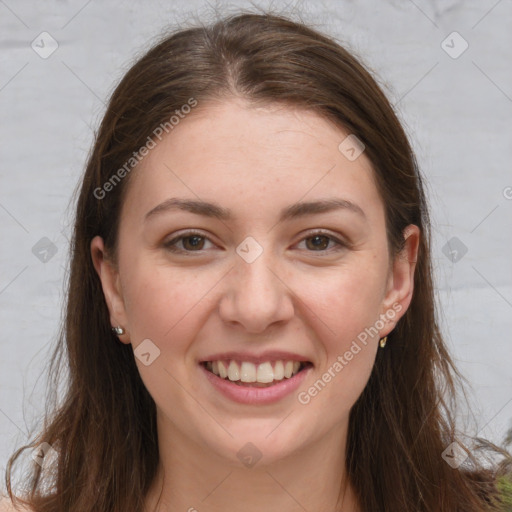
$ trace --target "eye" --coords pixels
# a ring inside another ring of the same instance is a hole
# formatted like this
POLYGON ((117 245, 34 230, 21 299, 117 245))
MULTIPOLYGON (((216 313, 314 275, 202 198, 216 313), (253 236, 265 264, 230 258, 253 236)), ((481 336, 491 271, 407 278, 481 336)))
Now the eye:
MULTIPOLYGON (((163 244, 170 252, 179 253, 186 253, 199 252, 205 249, 205 242, 212 242, 205 236, 201 233, 196 231, 190 231, 182 234, 163 244)), ((324 253, 339 250, 348 246, 335 237, 322 231, 312 232, 308 237, 302 239, 300 243, 305 242, 308 252, 319 252, 324 253), (330 244, 334 244, 334 248, 328 249, 330 244)))
POLYGON ((301 240, 301 242, 305 242, 307 249, 311 252, 331 252, 331 250, 339 250, 347 246, 338 239, 329 234, 322 231, 318 231, 313 233, 312 233, 307 237, 301 240), (328 251, 328 248, 330 243, 334 243, 334 248, 328 251))
POLYGON ((198 232, 193 231, 189 231, 169 241, 164 243, 165 247, 172 252, 181 253, 199 252, 204 249, 205 242, 210 240, 202 234, 198 232), (176 247, 178 243, 182 243, 182 247, 176 247))

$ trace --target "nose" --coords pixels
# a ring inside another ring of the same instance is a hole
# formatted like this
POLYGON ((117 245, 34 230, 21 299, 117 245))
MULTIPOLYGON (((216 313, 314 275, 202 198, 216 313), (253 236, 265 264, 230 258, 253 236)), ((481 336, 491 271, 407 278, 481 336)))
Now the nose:
POLYGON ((281 275, 275 263, 264 251, 255 261, 249 263, 240 258, 235 268, 228 274, 223 295, 219 307, 219 313, 224 322, 231 324, 237 324, 243 327, 245 331, 256 334, 264 332, 274 324, 283 323, 294 317, 293 293, 281 275))

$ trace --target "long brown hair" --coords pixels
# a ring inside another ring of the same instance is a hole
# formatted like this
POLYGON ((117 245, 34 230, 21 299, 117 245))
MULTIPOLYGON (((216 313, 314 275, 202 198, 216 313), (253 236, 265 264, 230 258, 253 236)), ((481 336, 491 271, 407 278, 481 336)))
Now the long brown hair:
POLYGON ((446 447, 456 440, 453 404, 459 379, 440 332, 435 301, 430 252, 430 222, 422 178, 407 137, 390 104, 372 76, 354 56, 336 42, 301 23, 279 15, 244 13, 223 18, 209 25, 183 29, 165 37, 132 66, 112 94, 88 161, 79 196, 73 235, 65 320, 49 371, 67 369, 68 381, 64 399, 47 415, 43 430, 30 444, 17 450, 7 464, 6 483, 12 499, 11 468, 23 450, 47 443, 55 449, 58 457, 44 469, 33 463, 24 502, 39 512, 142 512, 145 496, 157 470, 158 456, 155 403, 140 379, 131 345, 119 344, 111 332, 109 317, 102 290, 90 256, 90 242, 95 235, 103 237, 108 252, 115 258, 120 209, 133 170, 125 164, 155 133, 170 117, 193 99, 200 107, 209 101, 226 99, 235 95, 256 103, 289 105, 315 112, 363 140, 385 208, 388 247, 394 259, 403 247, 403 229, 413 223, 422 230, 411 305, 388 337, 387 349, 379 351, 370 380, 351 411, 346 462, 348 474, 364 511, 421 512, 481 512, 494 509, 494 470, 484 470, 471 452, 464 466, 453 470, 441 456, 446 447), (113 175, 125 165, 122 179, 111 180, 113 175))

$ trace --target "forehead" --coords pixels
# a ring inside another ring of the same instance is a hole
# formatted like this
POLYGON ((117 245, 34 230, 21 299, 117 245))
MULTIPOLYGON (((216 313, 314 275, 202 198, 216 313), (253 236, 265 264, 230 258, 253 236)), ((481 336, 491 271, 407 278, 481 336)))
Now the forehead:
MULTIPOLYGON (((383 210, 375 183, 372 166, 364 153, 354 160, 349 159, 338 147, 350 134, 313 112, 280 105, 257 107, 237 99, 228 101, 199 105, 192 113, 185 117, 154 147, 133 172, 123 209, 140 217, 161 202, 172 196, 200 199, 224 204, 235 212, 251 214, 251 207, 271 209, 274 204, 276 212, 294 202, 336 195, 356 202, 366 209, 383 210)), ((262 213, 252 210, 252 215, 262 213)))

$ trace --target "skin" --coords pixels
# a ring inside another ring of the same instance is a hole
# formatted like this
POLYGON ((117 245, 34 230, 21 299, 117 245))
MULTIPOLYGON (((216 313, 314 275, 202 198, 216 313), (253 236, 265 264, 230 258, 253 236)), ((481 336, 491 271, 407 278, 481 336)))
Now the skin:
POLYGON ((375 185, 372 167, 365 154, 350 162, 337 148, 347 134, 316 114, 283 106, 257 107, 235 98, 198 107, 158 144, 134 171, 121 212, 118 261, 111 262, 100 237, 93 238, 90 251, 103 287, 112 325, 127 330, 119 339, 135 348, 148 337, 161 353, 148 367, 135 358, 141 376, 157 407, 160 466, 147 500, 146 510, 220 511, 231 510, 292 512, 307 510, 331 512, 343 501, 343 512, 362 512, 343 471, 349 412, 367 383, 379 347, 377 341, 391 331, 410 304, 419 237, 417 225, 406 227, 404 252, 392 262, 388 256, 383 204, 375 185), (348 350, 358 334, 376 323, 380 316, 393 309, 401 308, 331 381, 306 405, 299 403, 296 392, 271 405, 237 404, 214 390, 197 363, 216 352, 236 350, 259 353, 273 348, 303 355, 315 365, 298 391, 307 390, 348 350), (366 218, 347 210, 339 210, 278 222, 280 209, 296 203, 334 197, 345 198, 361 206, 366 218), (229 222, 174 209, 143 219, 149 211, 172 196, 214 202, 233 211, 235 219, 229 222), (235 250, 247 236, 252 236, 264 250, 253 263, 246 263, 235 250), (198 250, 185 238, 173 245, 189 254, 172 253, 165 245, 189 228, 202 232, 198 250), (246 468, 236 454, 249 441, 263 456, 252 468, 246 468), (321 239, 320 250, 311 242, 318 228, 329 232, 321 239), (336 245, 334 239, 350 243, 345 247, 336 245))

